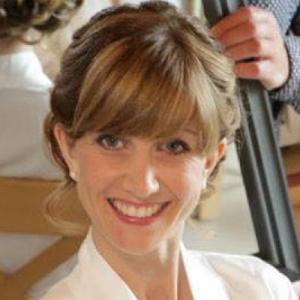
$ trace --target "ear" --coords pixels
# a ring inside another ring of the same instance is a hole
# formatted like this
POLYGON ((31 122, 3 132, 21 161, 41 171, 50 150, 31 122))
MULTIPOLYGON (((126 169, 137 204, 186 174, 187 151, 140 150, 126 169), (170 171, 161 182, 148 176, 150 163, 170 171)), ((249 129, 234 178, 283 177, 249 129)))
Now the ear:
POLYGON ((59 123, 55 125, 54 130, 54 135, 58 144, 63 157, 69 169, 70 177, 75 180, 76 175, 78 170, 77 169, 77 163, 75 155, 75 142, 67 134, 64 127, 61 123, 59 123))
POLYGON ((218 144, 215 150, 211 155, 207 157, 206 163, 206 167, 207 177, 212 173, 215 168, 217 164, 222 158, 225 154, 227 149, 228 144, 226 138, 223 138, 218 144))

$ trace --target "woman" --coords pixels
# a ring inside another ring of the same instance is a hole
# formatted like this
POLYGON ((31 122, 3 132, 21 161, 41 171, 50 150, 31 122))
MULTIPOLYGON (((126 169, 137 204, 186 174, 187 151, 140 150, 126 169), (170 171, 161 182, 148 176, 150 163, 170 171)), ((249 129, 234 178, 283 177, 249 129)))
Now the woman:
MULTIPOLYGON (((70 275, 54 286, 42 299, 83 299, 136 300, 150 299, 179 300, 199 299, 203 300, 232 299, 296 299, 288 280, 274 269, 256 258, 187 251, 181 243, 181 238, 184 224, 213 175, 224 153, 227 143, 231 142, 239 123, 239 110, 235 95, 234 77, 231 65, 220 52, 199 20, 179 13, 173 6, 165 2, 146 2, 138 6, 122 6, 101 12, 75 34, 72 43, 65 53, 60 74, 57 78, 51 101, 52 108, 45 125, 46 134, 55 158, 65 172, 65 183, 59 195, 75 185, 81 203, 91 223, 91 228, 79 252, 78 263, 70 275)), ((48 200, 47 212, 52 221, 67 226, 68 222, 60 219, 62 215, 61 208, 70 209, 70 203, 62 203, 55 198, 48 200)))
POLYGON ((45 156, 43 146, 42 123, 49 109, 49 93, 52 83, 43 71, 40 63, 32 46, 42 39, 43 35, 51 33, 66 24, 82 3, 82 0, 49 0, 45 1, 37 0, 28 1, 24 0, 1 0, 0 5, 0 125, 1 129, 0 142, 0 176, 56 179, 61 178, 61 174, 55 166, 45 156))

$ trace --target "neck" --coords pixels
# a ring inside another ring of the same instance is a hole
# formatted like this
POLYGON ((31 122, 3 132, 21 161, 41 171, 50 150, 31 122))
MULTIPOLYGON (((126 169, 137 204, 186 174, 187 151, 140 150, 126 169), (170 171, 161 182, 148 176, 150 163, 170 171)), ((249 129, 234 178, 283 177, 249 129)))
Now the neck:
POLYGON ((142 300, 156 299, 157 300, 182 299, 180 295, 183 289, 182 287, 182 283, 187 281, 185 275, 184 267, 180 253, 180 240, 181 234, 162 242, 158 248, 151 252, 144 255, 133 255, 125 253, 119 250, 107 245, 106 241, 101 238, 93 231, 93 238, 97 249, 113 269, 126 283, 138 298, 142 300))
POLYGON ((0 39, 0 55, 10 54, 22 52, 27 51, 33 51, 33 47, 30 45, 28 45, 23 43, 19 40, 10 38, 11 39, 6 38, 8 39, 0 39))
POLYGON ((122 276, 138 297, 138 299, 145 300, 152 299, 161 300, 178 299, 178 287, 180 267, 180 259, 181 261, 180 252, 179 241, 173 240, 164 242, 160 247, 160 248, 142 257, 133 257, 126 261, 124 267, 121 271, 123 276, 122 276))

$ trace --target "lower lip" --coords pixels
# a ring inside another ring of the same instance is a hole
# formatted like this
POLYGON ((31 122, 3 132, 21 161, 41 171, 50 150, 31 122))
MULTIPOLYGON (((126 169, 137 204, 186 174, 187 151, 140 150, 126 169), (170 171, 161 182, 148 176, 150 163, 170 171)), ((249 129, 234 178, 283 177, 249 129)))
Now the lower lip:
POLYGON ((109 205, 115 213, 118 218, 123 222, 132 225, 136 225, 141 226, 148 225, 156 221, 160 215, 161 215, 168 205, 169 203, 164 204, 159 210, 158 212, 153 215, 149 217, 140 218, 136 217, 129 216, 125 215, 114 207, 108 200, 109 205))

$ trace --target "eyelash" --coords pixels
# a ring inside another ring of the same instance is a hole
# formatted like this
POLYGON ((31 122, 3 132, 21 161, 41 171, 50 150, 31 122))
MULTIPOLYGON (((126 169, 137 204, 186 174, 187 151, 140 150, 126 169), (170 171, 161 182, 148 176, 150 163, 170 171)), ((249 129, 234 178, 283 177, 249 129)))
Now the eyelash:
POLYGON ((173 155, 178 155, 183 154, 189 152, 190 152, 191 148, 187 143, 180 139, 176 139, 172 140, 163 144, 160 148, 164 150, 166 150, 173 155), (175 151, 173 150, 168 148, 169 146, 173 144, 173 145, 176 144, 177 142, 177 145, 181 146, 181 150, 177 151, 176 149, 175 151))
MULTIPOLYGON (((99 135, 96 140, 97 144, 108 150, 115 151, 113 150, 118 150, 122 148, 126 145, 126 140, 123 139, 113 134, 105 134, 105 133, 99 135), (121 142, 121 145, 117 146, 115 146, 115 144, 121 142)), ((177 155, 184 154, 191 151, 191 147, 184 141, 180 139, 175 139, 168 141, 159 145, 159 150, 166 151, 172 155, 177 155), (175 150, 171 148, 174 144, 178 147, 175 150), (180 146, 180 150, 177 150, 179 146, 180 146)))
POLYGON ((112 134, 100 134, 97 138, 96 140, 98 144, 106 149, 111 150, 117 150, 121 148, 125 145, 125 141, 117 136, 112 134), (110 144, 114 143, 118 143, 120 142, 123 144, 119 147, 117 146, 113 146, 110 144))

